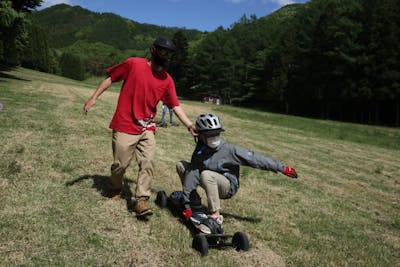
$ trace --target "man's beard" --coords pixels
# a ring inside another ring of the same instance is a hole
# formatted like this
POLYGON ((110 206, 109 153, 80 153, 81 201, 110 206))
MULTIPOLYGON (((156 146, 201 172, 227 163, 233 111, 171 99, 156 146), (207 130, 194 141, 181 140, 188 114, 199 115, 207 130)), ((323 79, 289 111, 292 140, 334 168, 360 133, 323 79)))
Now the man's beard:
POLYGON ((154 62, 158 65, 164 68, 167 66, 168 62, 168 60, 159 56, 157 53, 154 53, 153 58, 154 62))

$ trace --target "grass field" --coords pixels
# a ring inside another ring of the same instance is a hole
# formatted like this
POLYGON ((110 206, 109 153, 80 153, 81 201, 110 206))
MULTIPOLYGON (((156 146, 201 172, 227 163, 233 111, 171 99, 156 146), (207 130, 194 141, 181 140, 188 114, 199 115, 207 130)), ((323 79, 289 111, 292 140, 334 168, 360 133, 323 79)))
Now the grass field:
MULTIPOLYGON (((101 192, 108 178, 111 161, 111 132, 108 125, 114 111, 120 84, 113 85, 113 89, 104 93, 86 117, 82 111, 83 104, 96 87, 94 81, 80 82, 19 68, 0 72, 0 102, 4 106, 0 113, 0 266, 273 266, 400 266, 400 129, 360 125, 314 120, 223 106, 213 106, 196 102, 182 101, 183 107, 191 119, 204 112, 216 112, 222 119, 226 129, 224 137, 229 141, 275 158, 296 168, 300 176, 299 180, 292 180, 282 175, 249 168, 242 168, 241 188, 236 196, 222 203, 225 217, 225 232, 245 231, 249 236, 252 248, 247 252, 239 252, 229 249, 211 251, 208 257, 202 257, 191 248, 192 234, 166 209, 160 209, 153 203, 157 190, 164 190, 168 193, 180 189, 179 179, 175 173, 175 162, 181 159, 189 159, 194 146, 193 139, 183 126, 159 129, 156 136, 158 145, 156 170, 153 186, 152 206, 156 212, 149 222, 139 221, 127 209, 125 201, 113 201, 102 196, 101 192)), ((126 174, 131 188, 135 187, 137 168, 133 163, 126 174)))

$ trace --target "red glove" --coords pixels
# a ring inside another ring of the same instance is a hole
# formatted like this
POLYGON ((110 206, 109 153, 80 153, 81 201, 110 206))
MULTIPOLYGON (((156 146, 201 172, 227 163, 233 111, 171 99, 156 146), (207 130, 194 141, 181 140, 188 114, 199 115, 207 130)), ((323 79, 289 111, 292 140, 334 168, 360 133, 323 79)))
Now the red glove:
POLYGON ((288 167, 290 166, 285 166, 285 169, 283 173, 285 175, 292 178, 297 178, 298 176, 294 168, 288 167))
POLYGON ((192 210, 190 209, 185 209, 183 212, 183 214, 186 220, 190 220, 189 219, 192 215, 192 210))

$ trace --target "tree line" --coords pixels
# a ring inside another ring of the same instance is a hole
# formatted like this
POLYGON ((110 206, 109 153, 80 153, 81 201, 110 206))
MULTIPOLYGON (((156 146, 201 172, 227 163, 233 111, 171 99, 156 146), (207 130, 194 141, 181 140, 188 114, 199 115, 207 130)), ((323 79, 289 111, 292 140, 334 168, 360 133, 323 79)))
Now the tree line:
MULTIPOLYGON (((312 0, 305 4, 289 5, 265 17, 244 16, 225 30, 222 26, 213 32, 205 33, 189 41, 187 37, 187 31, 176 29, 172 36, 177 48, 168 70, 175 79, 179 96, 196 100, 205 95, 219 95, 225 104, 256 108, 276 112, 310 117, 364 123, 400 126, 400 68, 399 64, 400 12, 400 0, 312 0)), ((1 1, 0 6, 1 15, 0 56, 1 64, 17 64, 78 79, 82 79, 88 75, 102 75, 105 68, 130 56, 148 56, 148 49, 120 49, 108 44, 83 40, 77 41, 66 49, 56 51, 50 47, 44 31, 37 25, 26 23, 24 15, 43 1, 1 1), (77 73, 69 73, 70 69, 77 73), (13 3, 20 3, 19 7, 13 3)))
POLYGON ((220 28, 204 37, 198 45, 191 51, 189 67, 185 75, 185 85, 180 88, 182 95, 196 97, 203 93, 220 95, 225 103, 240 106, 253 107, 276 112, 325 119, 399 126, 400 120, 400 48, 400 0, 313 0, 304 5, 290 5, 262 19, 243 17, 228 29, 220 28))
MULTIPOLYGON (((128 20, 117 15, 109 13, 95 13, 78 6, 71 6, 64 4, 56 5, 37 12, 36 8, 42 4, 43 0, 1 0, 0 5, 0 64, 10 66, 21 66, 64 76, 78 80, 82 80, 93 75, 97 76, 103 75, 106 68, 121 61, 130 56, 147 56, 149 46, 157 35, 172 36, 179 28, 142 24, 128 20)), ((201 32, 197 30, 191 30, 183 29, 185 35, 192 39, 196 39, 201 32)))

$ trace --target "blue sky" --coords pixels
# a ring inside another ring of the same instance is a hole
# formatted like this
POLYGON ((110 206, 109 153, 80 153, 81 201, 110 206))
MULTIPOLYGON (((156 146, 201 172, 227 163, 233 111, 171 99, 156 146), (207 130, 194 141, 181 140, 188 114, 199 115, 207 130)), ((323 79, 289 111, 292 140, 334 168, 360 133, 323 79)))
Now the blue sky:
POLYGON ((267 15, 285 5, 295 3, 305 3, 309 0, 45 0, 39 10, 56 4, 65 3, 73 6, 77 5, 95 12, 109 12, 114 13, 126 18, 139 22, 171 27, 184 27, 188 29, 196 29, 204 31, 213 31, 220 26, 227 28, 240 19, 245 13, 248 17, 254 14, 259 18, 267 15))

